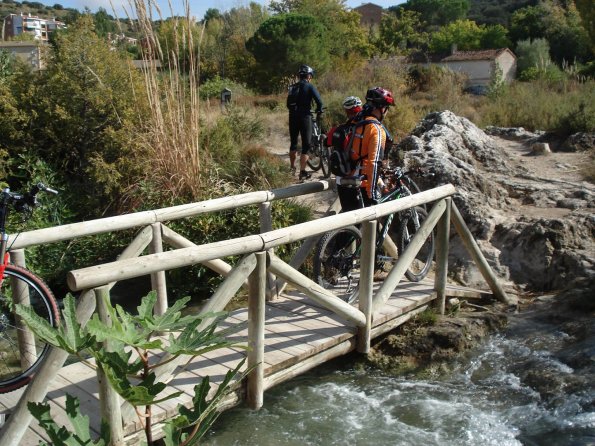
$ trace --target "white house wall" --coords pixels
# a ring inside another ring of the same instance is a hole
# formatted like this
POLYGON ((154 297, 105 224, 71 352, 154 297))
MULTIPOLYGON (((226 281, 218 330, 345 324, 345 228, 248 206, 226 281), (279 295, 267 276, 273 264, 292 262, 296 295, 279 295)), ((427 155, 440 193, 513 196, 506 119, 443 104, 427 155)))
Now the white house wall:
POLYGON ((491 66, 492 62, 491 60, 474 60, 472 61, 461 61, 441 62, 439 65, 446 67, 455 72, 460 72, 466 74, 468 77, 468 85, 489 85, 490 81, 491 66))
POLYGON ((513 81, 516 75, 516 58, 512 54, 507 51, 504 51, 498 56, 496 60, 502 72, 503 77, 506 82, 509 83, 513 81))

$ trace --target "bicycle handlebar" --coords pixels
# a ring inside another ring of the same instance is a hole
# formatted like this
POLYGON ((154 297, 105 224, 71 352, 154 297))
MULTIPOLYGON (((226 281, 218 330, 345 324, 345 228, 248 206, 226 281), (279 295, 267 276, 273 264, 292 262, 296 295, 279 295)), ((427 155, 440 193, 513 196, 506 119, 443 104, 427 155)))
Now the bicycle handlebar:
POLYGON ((2 207, 6 208, 11 203, 17 212, 26 212, 38 205, 37 198, 37 194, 40 192, 45 192, 53 194, 58 194, 58 191, 47 186, 44 183, 40 182, 31 187, 30 191, 25 193, 11 192, 9 188, 5 188, 2 192, 2 207))

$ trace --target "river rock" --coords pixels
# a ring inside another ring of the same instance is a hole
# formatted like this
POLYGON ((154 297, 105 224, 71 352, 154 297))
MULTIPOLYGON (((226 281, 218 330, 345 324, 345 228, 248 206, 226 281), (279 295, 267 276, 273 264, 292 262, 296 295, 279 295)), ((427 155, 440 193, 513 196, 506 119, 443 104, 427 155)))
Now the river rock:
POLYGON ((595 133, 587 133, 581 132, 569 136, 563 143, 560 148, 561 151, 574 152, 582 152, 591 151, 595 149, 595 133))
POLYGON ((506 128, 490 126, 486 126, 485 133, 489 135, 493 135, 512 140, 527 140, 531 138, 536 138, 545 132, 531 132, 526 130, 522 127, 512 128, 506 128))

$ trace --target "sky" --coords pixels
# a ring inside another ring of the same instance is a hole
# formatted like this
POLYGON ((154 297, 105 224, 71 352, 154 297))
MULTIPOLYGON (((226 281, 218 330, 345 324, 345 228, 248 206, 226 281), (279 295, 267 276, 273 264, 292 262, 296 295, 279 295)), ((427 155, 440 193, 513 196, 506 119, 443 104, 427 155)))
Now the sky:
MULTIPOLYGON (((123 11, 120 5, 124 4, 130 10, 128 0, 36 0, 43 4, 51 6, 58 3, 67 8, 74 8, 81 11, 88 7, 93 13, 101 7, 107 10, 110 14, 114 15, 114 7, 117 16, 124 17, 123 11)), ((214 8, 218 9, 222 12, 230 9, 234 7, 245 6, 249 4, 249 0, 188 0, 192 16, 199 20, 203 18, 206 11, 210 8, 214 8)), ((174 15, 184 15, 184 0, 171 0, 172 9, 170 8, 168 0, 156 0, 164 17, 170 16, 173 9, 174 15)), ((403 0, 374 0, 370 2, 386 8, 405 2, 403 0)), ((356 7, 369 2, 364 0, 346 0, 347 7, 356 7)), ((268 0, 255 0, 259 3, 264 5, 268 4, 268 0)))

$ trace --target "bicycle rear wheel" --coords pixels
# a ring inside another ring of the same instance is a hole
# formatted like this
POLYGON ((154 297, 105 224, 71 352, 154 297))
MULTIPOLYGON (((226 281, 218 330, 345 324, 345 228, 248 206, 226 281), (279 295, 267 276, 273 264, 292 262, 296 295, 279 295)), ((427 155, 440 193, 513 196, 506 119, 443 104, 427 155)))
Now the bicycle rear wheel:
MULTIPOLYGON (((399 251, 399 255, 402 255, 421 225, 427 218, 427 213, 422 207, 416 207, 408 210, 400 222, 400 230, 397 242, 397 246, 399 251)), ((430 270, 434 253, 434 234, 431 232, 414 259, 405 274, 410 281, 417 282, 426 277, 430 270)))
POLYGON ((29 271, 20 267, 12 265, 7 265, 2 278, 2 283, 0 287, 0 393, 7 393, 26 385, 32 378, 36 370, 40 365, 49 348, 48 344, 35 338, 21 320, 16 317, 11 309, 13 303, 21 303, 29 306, 41 317, 55 327, 59 322, 59 312, 54 296, 45 283, 29 271))
POLYGON ((317 283, 343 300, 350 303, 356 300, 359 288, 361 233, 356 227, 347 227, 326 233, 318 243, 314 263, 314 276, 317 283))

